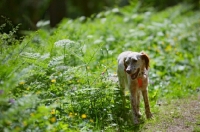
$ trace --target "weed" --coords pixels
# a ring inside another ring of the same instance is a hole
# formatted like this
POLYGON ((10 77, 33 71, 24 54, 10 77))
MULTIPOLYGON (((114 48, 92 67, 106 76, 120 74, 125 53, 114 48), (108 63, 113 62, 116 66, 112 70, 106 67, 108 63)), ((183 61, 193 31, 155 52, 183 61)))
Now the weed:
MULTIPOLYGON (((118 84, 110 79, 116 72, 116 59, 118 54, 124 50, 143 51, 147 52, 151 59, 149 94, 153 113, 158 113, 159 111, 157 104, 160 100, 164 100, 184 97, 194 92, 199 85, 199 76, 197 72, 199 69, 199 55, 199 26, 199 12, 185 13, 192 11, 184 5, 180 5, 161 12, 131 13, 132 7, 128 7, 102 12, 93 18, 88 18, 83 24, 79 19, 73 20, 65 19, 60 23, 58 28, 50 32, 42 29, 32 33, 21 41, 11 41, 11 47, 1 51, 0 61, 2 62, 0 66, 0 118, 0 130, 3 131, 53 131, 122 131, 141 130, 146 121, 142 116, 143 125, 133 126, 131 119, 131 114, 128 96, 127 103, 123 104, 118 84)), ((174 119, 182 117, 177 109, 172 115, 174 119)), ((2 39, 4 46, 8 39, 2 39)), ((10 40, 12 35, 7 36, 10 40)), ((141 105, 142 111, 145 106, 141 105)), ((18 28, 13 28, 14 32, 18 28)), ((173 122, 170 118, 168 121, 173 122)))

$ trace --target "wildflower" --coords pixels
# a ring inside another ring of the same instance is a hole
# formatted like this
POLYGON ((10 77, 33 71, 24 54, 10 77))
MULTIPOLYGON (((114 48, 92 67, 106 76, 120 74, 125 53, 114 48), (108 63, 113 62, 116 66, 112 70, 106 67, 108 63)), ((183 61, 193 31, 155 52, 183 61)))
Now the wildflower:
POLYGON ((33 117, 34 115, 34 113, 30 113, 30 116, 33 117))
POLYGON ((10 126, 11 125, 11 121, 7 120, 5 121, 6 125, 10 126))
POLYGON ((23 126, 27 126, 27 122, 25 120, 23 123, 23 126))
POLYGON ((128 95, 130 93, 127 91, 125 91, 125 95, 128 95))
POLYGON ((21 128, 17 126, 15 128, 16 131, 20 131, 21 128))
POLYGON ((83 119, 87 118, 87 115, 86 114, 82 114, 81 117, 83 119))
POLYGON ((118 125, 116 123, 112 123, 114 124, 112 124, 110 125, 114 127, 118 125))
POLYGON ((55 115, 56 111, 55 109, 52 109, 51 112, 52 115, 55 115))
POLYGON ((168 45, 165 49, 165 51, 171 51, 172 50, 172 46, 170 45, 168 45))
POLYGON ((26 82, 22 81, 18 83, 21 85, 24 85, 25 83, 26 82))
POLYGON ((75 42, 68 39, 62 39, 64 40, 60 40, 54 43, 56 47, 69 46, 72 44, 76 43, 75 42))
POLYGON ((71 111, 69 114, 69 117, 73 117, 73 113, 71 111))
MULTIPOLYGON (((100 40, 96 40, 95 39, 94 44, 100 44, 102 41, 103 43, 103 41, 99 39, 100 40)), ((106 20, 106 19, 105 18, 105 20, 106 20)))
POLYGON ((118 8, 115 8, 111 10, 113 11, 111 12, 115 13, 119 13, 120 12, 118 8))
POLYGON ((93 123, 95 121, 93 119, 89 119, 91 120, 89 121, 93 123))
POLYGON ((13 99, 9 99, 9 103, 14 104, 15 102, 15 100, 13 99))
POLYGON ((52 83, 56 83, 56 79, 52 79, 51 81, 52 83))
POLYGON ((154 85, 156 83, 153 81, 149 81, 151 85, 154 85))
POLYGON ((0 90, 0 95, 4 93, 4 90, 0 90))
POLYGON ((51 117, 50 120, 51 124, 52 123, 56 122, 56 117, 51 117))
POLYGON ((92 35, 88 35, 87 38, 89 39, 94 37, 92 35))
POLYGON ((111 42, 115 41, 115 38, 114 37, 110 37, 106 39, 107 42, 111 42))

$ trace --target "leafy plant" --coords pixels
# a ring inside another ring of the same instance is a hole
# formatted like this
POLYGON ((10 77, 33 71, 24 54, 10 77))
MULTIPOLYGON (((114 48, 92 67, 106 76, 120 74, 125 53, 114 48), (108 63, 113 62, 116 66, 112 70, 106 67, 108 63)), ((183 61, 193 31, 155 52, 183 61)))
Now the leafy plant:
MULTIPOLYGON (((0 60, 2 63, 0 66, 0 103, 0 118, 0 131, 27 131, 31 130, 40 131, 101 131, 120 131, 139 130, 142 126, 132 126, 131 115, 128 90, 127 93, 127 103, 123 104, 121 97, 121 92, 118 87, 116 72, 117 66, 116 58, 119 53, 125 50, 144 51, 151 57, 151 63, 149 75, 150 79, 149 92, 151 106, 154 113, 158 112, 158 103, 164 98, 180 98, 189 95, 195 91, 200 84, 198 80, 200 77, 197 72, 199 69, 199 38, 199 16, 199 12, 195 12, 183 5, 173 7, 160 12, 151 11, 143 13, 139 13, 130 6, 122 8, 115 8, 98 14, 86 19, 82 23, 82 18, 74 20, 66 19, 61 22, 57 29, 52 29, 50 32, 44 29, 41 29, 24 38, 22 42, 18 41, 11 41, 12 43, 5 51, 1 52, 0 60)), ((142 112, 145 104, 141 104, 142 112)), ((146 122, 145 118, 141 119, 146 122)))

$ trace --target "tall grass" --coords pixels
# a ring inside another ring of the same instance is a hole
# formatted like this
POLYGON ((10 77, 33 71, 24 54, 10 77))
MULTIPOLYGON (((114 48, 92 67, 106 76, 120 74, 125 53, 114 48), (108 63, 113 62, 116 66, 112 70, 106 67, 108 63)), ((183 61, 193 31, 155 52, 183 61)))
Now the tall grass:
MULTIPOLYGON (((150 85, 149 87, 150 101, 153 112, 156 113, 158 108, 157 104, 163 97, 168 98, 180 98, 195 92, 199 84, 198 80, 200 77, 197 72, 199 63, 200 49, 199 43, 200 17, 199 12, 191 11, 188 6, 180 5, 161 12, 157 12, 151 11, 143 13, 137 13, 131 6, 119 9, 117 8, 100 13, 90 18, 82 18, 74 20, 66 19, 61 22, 58 28, 50 30, 42 29, 32 33, 21 41, 12 41, 11 45, 6 43, 12 36, 7 33, 8 39, 3 40, 2 50, 0 58, 1 63, 0 68, 0 88, 0 131, 90 131, 101 130, 108 131, 139 130, 142 125, 138 126, 133 126, 131 120, 131 115, 128 97, 129 93, 127 91, 127 104, 124 110, 122 106, 121 93, 115 80, 116 72, 116 59, 118 54, 124 50, 143 51, 149 54, 151 59, 150 74, 150 85)), ((6 34, 0 34, 2 38, 6 34)), ((144 109, 143 103, 140 108, 144 109)))

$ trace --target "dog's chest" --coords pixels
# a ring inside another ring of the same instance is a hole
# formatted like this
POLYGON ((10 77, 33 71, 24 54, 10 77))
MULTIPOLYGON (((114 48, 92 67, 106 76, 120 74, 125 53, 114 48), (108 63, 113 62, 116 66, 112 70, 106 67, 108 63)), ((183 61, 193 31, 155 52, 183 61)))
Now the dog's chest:
POLYGON ((142 78, 137 78, 137 84, 139 88, 143 86, 143 82, 142 78))

